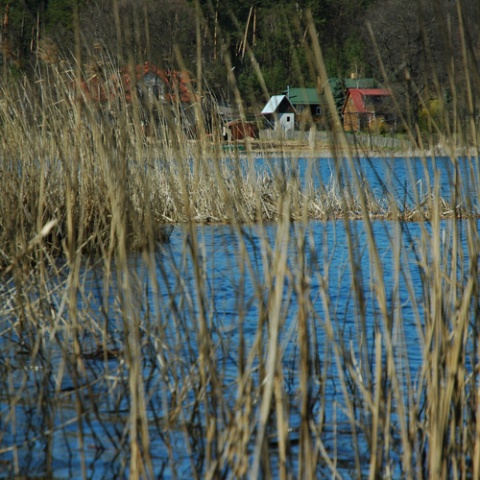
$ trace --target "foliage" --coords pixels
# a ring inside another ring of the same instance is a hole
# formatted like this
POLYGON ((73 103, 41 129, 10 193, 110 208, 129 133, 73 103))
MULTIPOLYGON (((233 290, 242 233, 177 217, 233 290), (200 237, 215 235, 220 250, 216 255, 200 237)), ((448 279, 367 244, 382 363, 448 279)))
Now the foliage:
MULTIPOLYGON (((443 109, 450 118, 458 114, 459 118, 477 118, 479 109, 475 98, 469 99, 466 92, 476 90, 480 85, 478 73, 464 69, 466 63, 476 64, 480 58, 477 48, 464 49, 463 44, 478 45, 480 36, 475 20, 480 14, 479 2, 452 2, 447 0, 302 0, 297 1, 223 0, 75 0, 0 0, 0 11, 3 21, 3 64, 11 69, 20 69, 31 74, 45 50, 44 46, 50 42, 65 53, 75 52, 75 33, 77 25, 83 53, 91 52, 94 46, 100 46, 120 63, 149 61, 166 68, 186 67, 196 76, 200 75, 219 97, 231 97, 235 87, 247 106, 262 103, 269 95, 281 93, 288 86, 316 86, 318 73, 313 67, 313 42, 319 41, 328 77, 345 78, 354 72, 360 76, 375 77, 378 81, 389 85, 397 95, 399 111, 411 128, 416 124, 420 106, 433 97, 445 102, 443 109), (462 85, 461 93, 455 98, 450 98, 448 93, 453 84, 462 85), (307 26, 310 13, 316 32, 315 39, 307 26), (78 23, 73 13, 75 4, 78 8, 78 23)), ((98 58, 84 58, 85 62, 99 62, 98 58)), ((340 93, 335 97, 340 104, 340 93)))

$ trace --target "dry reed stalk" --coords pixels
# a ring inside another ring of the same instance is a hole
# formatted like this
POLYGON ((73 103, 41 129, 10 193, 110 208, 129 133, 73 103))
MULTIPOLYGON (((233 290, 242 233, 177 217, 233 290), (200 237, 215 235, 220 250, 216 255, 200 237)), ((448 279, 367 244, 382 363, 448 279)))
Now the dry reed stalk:
MULTIPOLYGON (((279 373, 281 358, 278 348, 279 337, 284 318, 282 310, 282 298, 285 278, 287 271, 287 248, 289 236, 289 223, 288 218, 290 203, 288 197, 281 206, 284 220, 279 223, 276 239, 276 248, 273 261, 274 271, 268 272, 271 277, 270 282, 273 287, 271 302, 269 306, 268 331, 268 346, 261 400, 255 440, 255 453, 249 475, 253 478, 258 478, 260 472, 261 458, 266 446, 266 430, 275 388, 279 393, 283 390, 279 373)), ((282 430, 278 432, 281 438, 286 434, 282 430)), ((268 462, 269 458, 263 458, 263 462, 268 462)), ((262 468, 268 468, 264 464, 262 468)), ((277 420, 281 422, 281 417, 277 420)))
MULTIPOLYGON (((480 472, 480 422, 476 422, 476 425, 473 434, 474 438, 473 443, 473 478, 479 478, 480 472)), ((474 393, 474 413, 479 414, 480 412, 480 386, 477 386, 474 393)), ((478 371, 472 376, 476 380, 478 376, 478 371)), ((477 344, 477 348, 479 348, 480 344, 477 344)), ((477 354, 480 353, 479 350, 477 354)))
POLYGON ((381 334, 376 334, 375 347, 376 354, 375 363, 376 367, 375 384, 375 388, 372 405, 372 425, 371 430, 372 436, 371 445, 369 479, 371 480, 376 479, 381 470, 381 444, 378 449, 378 441, 380 432, 381 416, 382 378, 382 361, 381 334))
MULTIPOLYGON (((314 366, 314 360, 315 355, 311 350, 310 342, 315 346, 315 328, 309 324, 309 318, 312 312, 308 273, 309 267, 306 263, 307 248, 306 227, 307 216, 303 210, 298 232, 293 240, 295 244, 295 267, 292 271, 298 310, 296 315, 297 321, 299 352, 300 356, 298 370, 299 395, 300 399, 298 408, 300 416, 299 439, 298 474, 299 478, 305 477, 309 478, 315 475, 315 462, 312 425, 313 421, 312 408, 314 401, 312 397, 313 393, 312 379, 315 371, 314 366)), ((279 429, 279 435, 283 432, 279 429)))

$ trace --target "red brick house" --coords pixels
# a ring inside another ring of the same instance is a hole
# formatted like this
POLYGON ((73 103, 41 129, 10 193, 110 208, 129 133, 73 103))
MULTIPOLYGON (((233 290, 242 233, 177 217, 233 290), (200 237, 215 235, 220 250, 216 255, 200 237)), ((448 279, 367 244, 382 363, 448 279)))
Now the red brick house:
POLYGON ((391 99, 391 93, 388 89, 374 88, 363 89, 361 88, 348 88, 345 101, 342 111, 344 130, 348 132, 355 132, 368 130, 377 132, 383 129, 391 129, 395 124, 395 116, 393 113, 393 107, 391 99))

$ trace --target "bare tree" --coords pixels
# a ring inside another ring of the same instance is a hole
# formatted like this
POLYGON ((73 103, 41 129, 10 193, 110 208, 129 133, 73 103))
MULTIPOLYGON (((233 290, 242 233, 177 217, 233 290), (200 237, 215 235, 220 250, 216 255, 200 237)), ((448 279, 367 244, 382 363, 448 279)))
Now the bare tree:
POLYGON ((455 49, 457 39, 455 22, 456 12, 454 4, 447 0, 388 0, 380 4, 377 2, 371 7, 367 15, 367 22, 369 26, 365 38, 371 48, 367 49, 372 70, 380 78, 384 77, 397 94, 404 117, 412 128, 415 124, 419 106, 426 97, 433 95, 445 95, 448 88, 448 73, 455 59, 452 53, 455 49))
POLYGON ((92 46, 99 43, 109 52, 125 59, 129 54, 133 53, 136 61, 149 60, 165 67, 170 67, 177 63, 175 51, 176 45, 182 53, 183 59, 188 65, 193 61, 195 53, 195 11, 191 4, 185 0, 120 0, 116 2, 118 15, 112 7, 112 0, 98 0, 89 4, 83 9, 81 17, 81 30, 86 44, 92 46))

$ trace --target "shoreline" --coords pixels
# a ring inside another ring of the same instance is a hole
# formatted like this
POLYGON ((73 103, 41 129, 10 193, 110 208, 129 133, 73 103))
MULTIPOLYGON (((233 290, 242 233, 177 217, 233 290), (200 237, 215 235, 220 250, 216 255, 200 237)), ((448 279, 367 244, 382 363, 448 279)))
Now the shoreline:
POLYGON ((447 146, 440 144, 423 149, 417 148, 412 148, 398 149, 387 147, 370 147, 359 145, 335 145, 328 141, 316 141, 311 143, 298 140, 263 140, 247 138, 243 140, 227 142, 221 143, 223 151, 238 151, 242 153, 282 154, 289 154, 296 153, 300 156, 306 156, 335 157, 352 155, 355 157, 361 156, 370 157, 397 158, 440 157, 447 157, 456 158, 460 156, 466 156, 479 157, 479 151, 471 146, 447 146))

